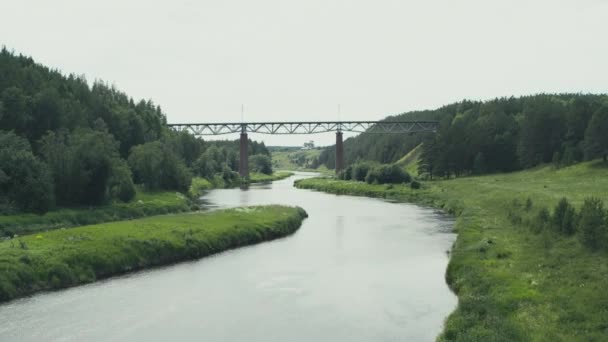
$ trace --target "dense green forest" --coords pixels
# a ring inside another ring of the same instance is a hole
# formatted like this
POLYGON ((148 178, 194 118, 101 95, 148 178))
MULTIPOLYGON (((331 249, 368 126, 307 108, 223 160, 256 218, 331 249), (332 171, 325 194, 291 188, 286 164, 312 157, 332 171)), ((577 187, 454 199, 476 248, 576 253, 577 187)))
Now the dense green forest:
MULTIPOLYGON (((532 96, 500 98, 485 102, 475 101, 464 101, 448 105, 435 110, 412 112, 386 118, 385 120, 439 120, 438 134, 389 135, 364 134, 346 140, 344 144, 346 163, 350 164, 360 159, 377 161, 383 163, 393 163, 422 142, 420 169, 430 177, 434 175, 445 177, 462 175, 512 171, 533 167, 539 164, 552 162, 558 166, 564 166, 600 157, 607 159, 608 149, 608 95, 567 94, 541 94, 532 96)), ((334 168, 335 148, 327 148, 318 159, 329 168, 334 168)))
MULTIPOLYGON (((4 48, 0 51, 0 213, 31 212, 43 213, 57 206, 90 206, 116 201, 128 202, 134 198, 137 184, 148 190, 172 190, 187 192, 194 175, 210 179, 217 177, 223 178, 222 185, 239 183, 237 155, 238 141, 203 141, 186 132, 171 131, 166 126, 166 118, 160 107, 149 101, 136 101, 113 87, 97 80, 90 86, 83 76, 67 75, 36 63, 32 58, 16 54, 4 48)), ((272 173, 270 154, 263 143, 250 142, 251 167, 255 172, 272 173)))

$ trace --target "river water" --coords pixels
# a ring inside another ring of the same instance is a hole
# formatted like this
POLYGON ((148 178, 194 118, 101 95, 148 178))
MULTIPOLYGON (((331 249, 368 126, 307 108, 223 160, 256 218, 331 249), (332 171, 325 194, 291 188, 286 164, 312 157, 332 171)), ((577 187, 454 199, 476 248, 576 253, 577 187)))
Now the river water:
POLYGON ((455 308, 457 300, 445 284, 444 275, 448 260, 447 253, 456 236, 450 232, 452 221, 434 210, 361 197, 339 196, 292 188, 294 179, 310 176, 303 174, 270 184, 251 186, 248 190, 232 189, 211 191, 204 198, 211 209, 245 205, 272 204, 299 205, 308 212, 309 217, 294 235, 274 241, 230 251, 196 261, 136 273, 65 290, 35 295, 0 306, 0 341, 388 341, 432 341, 440 332, 445 318, 455 308))

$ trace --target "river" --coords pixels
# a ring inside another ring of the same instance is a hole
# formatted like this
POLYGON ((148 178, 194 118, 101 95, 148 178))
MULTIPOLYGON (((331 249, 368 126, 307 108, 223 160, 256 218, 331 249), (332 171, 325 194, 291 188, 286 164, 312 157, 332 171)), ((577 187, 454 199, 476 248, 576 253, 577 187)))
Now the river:
POLYGON ((339 196, 292 188, 293 180, 310 174, 300 173, 293 177, 270 184, 254 185, 247 190, 233 189, 211 191, 203 198, 211 209, 245 205, 272 204, 299 205, 308 212, 309 217, 294 235, 274 241, 230 251, 199 260, 135 273, 65 290, 39 294, 0 305, 0 341, 350 341, 433 341, 440 332, 445 318, 456 307, 457 299, 445 283, 444 276, 448 260, 447 253, 456 236, 450 232, 453 221, 432 209, 361 197, 339 196))

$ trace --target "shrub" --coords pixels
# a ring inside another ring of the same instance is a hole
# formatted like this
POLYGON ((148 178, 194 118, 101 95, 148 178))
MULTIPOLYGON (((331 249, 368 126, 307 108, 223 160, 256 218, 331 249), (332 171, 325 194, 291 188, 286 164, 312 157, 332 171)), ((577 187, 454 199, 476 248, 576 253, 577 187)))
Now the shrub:
POLYGON ((533 203, 530 197, 528 197, 526 201, 526 203, 525 207, 526 211, 530 211, 532 209, 533 205, 533 203))
POLYGON ((337 178, 341 180, 351 180, 352 176, 353 167, 352 166, 348 166, 346 169, 342 170, 338 173, 337 178))
POLYGON ((154 190, 164 189, 167 190, 176 190, 184 193, 188 191, 192 180, 192 175, 182 159, 179 158, 169 147, 160 141, 156 141, 136 146, 132 148, 128 161, 135 175, 135 178, 145 185, 147 189, 154 190))
POLYGON ((553 229, 563 234, 568 235, 572 235, 575 231, 575 226, 576 212, 573 206, 569 202, 566 198, 562 198, 557 205, 554 210, 552 218, 552 225, 553 229))
POLYGON ((110 194, 113 199, 118 199, 123 202, 129 202, 135 197, 136 191, 135 187, 132 180, 132 175, 131 171, 124 161, 120 160, 121 162, 113 168, 113 172, 112 176, 110 180, 110 194))
POLYGON ((221 175, 226 187, 237 186, 241 184, 241 179, 240 175, 236 172, 232 171, 227 165, 224 165, 222 170, 222 174, 221 175))
POLYGON ((411 181, 410 175, 397 165, 380 165, 370 169, 365 177, 365 181, 370 184, 395 184, 406 183, 411 181))
POLYGON ((379 164, 367 161, 362 161, 355 163, 352 167, 351 180, 361 181, 365 181, 367 175, 370 169, 379 164))
POLYGON ((421 187, 421 183, 415 180, 413 180, 410 184, 411 189, 420 189, 421 187))
POLYGON ((549 210, 546 208, 541 208, 537 214, 535 221, 533 222, 534 226, 532 227, 532 231, 536 233, 539 233, 546 229, 549 223, 550 223, 551 217, 549 210))
POLYGON ((606 241, 608 237, 607 234, 607 230, 606 213, 603 207, 603 201, 597 198, 586 198, 580 212, 580 219, 578 223, 578 228, 581 234, 581 240, 584 245, 593 250, 596 250, 607 247, 606 241))
POLYGON ((250 170, 253 172, 257 172, 270 175, 273 172, 272 167, 272 163, 270 157, 264 154, 258 154, 250 157, 249 160, 250 170))
POLYGON ((6 212, 10 212, 14 209, 43 213, 50 209, 54 204, 53 180, 47 164, 41 161, 33 155, 30 144, 26 139, 19 137, 12 132, 0 132, 0 211, 6 212))

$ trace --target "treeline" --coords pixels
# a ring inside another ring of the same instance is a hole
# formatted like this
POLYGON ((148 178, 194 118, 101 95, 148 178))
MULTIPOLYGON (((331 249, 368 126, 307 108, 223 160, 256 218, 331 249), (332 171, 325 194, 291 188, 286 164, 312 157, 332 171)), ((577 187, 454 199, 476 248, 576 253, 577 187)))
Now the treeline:
MULTIPOLYGON (((551 162, 560 166, 600 157, 606 159, 608 151, 608 95, 565 94, 553 95, 542 94, 517 98, 501 98, 485 102, 473 101, 464 101, 429 111, 407 113, 385 120, 439 120, 439 128, 436 134, 392 135, 362 135, 345 141, 345 155, 348 164, 360 159, 373 160, 384 163, 394 162, 422 142, 420 171, 430 177, 437 176, 447 177, 463 175, 513 171, 551 162)), ((333 150, 328 149, 319 159, 329 167, 334 167, 333 150)))
POLYGON ((519 226, 523 224, 531 229, 534 234, 543 234, 544 242, 546 247, 550 247, 553 237, 557 235, 566 236, 570 236, 577 235, 583 246, 593 251, 603 250, 608 252, 608 212, 605 208, 602 200, 594 197, 587 197, 579 211, 565 198, 562 198, 554 208, 552 212, 543 206, 533 214, 533 201, 529 198, 524 202, 517 200, 513 200, 508 211, 508 217, 511 222, 519 226))
MULTIPOLYGON (((237 142, 206 142, 185 132, 175 132, 166 128, 166 119, 161 109, 150 101, 136 102, 125 94, 101 82, 89 86, 84 77, 72 75, 67 76, 34 62, 31 58, 15 54, 4 48, 0 51, 0 213, 11 213, 25 211, 43 213, 56 206, 75 206, 104 204, 113 201, 131 201, 135 195, 135 184, 141 184, 145 189, 187 191, 194 175, 211 178, 217 175, 231 179, 237 177, 237 142)), ((250 154, 264 157, 253 157, 254 169, 270 172, 264 165, 271 165, 268 151, 263 144, 250 142, 250 154)))

